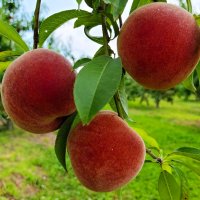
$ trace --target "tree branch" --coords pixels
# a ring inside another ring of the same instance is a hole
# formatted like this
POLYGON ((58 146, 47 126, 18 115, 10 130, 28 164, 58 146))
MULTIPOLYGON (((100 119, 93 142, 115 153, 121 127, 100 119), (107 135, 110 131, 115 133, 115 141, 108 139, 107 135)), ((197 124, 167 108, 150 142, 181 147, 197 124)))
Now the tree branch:
POLYGON ((155 161, 161 164, 162 163, 162 159, 156 156, 150 149, 146 148, 146 153, 150 156, 155 160, 157 160, 155 161))
MULTIPOLYGON (((109 48, 108 44, 110 39, 107 31, 106 22, 106 17, 102 12, 101 16, 102 22, 102 29, 104 41, 105 53, 105 55, 109 55, 110 56, 109 48)), ((113 98, 114 98, 115 103, 118 114, 118 117, 119 115, 122 119, 123 117, 123 113, 122 115, 119 103, 119 99, 118 92, 116 92, 116 93, 113 98)), ((102 11, 104 11, 106 6, 104 2, 102 1, 101 0, 101 5, 102 11)))
POLYGON ((40 10, 41 0, 37 0, 36 5, 35 11, 34 14, 34 32, 33 41, 34 39, 33 49, 37 49, 39 40, 39 36, 38 32, 39 26, 39 16, 40 10))

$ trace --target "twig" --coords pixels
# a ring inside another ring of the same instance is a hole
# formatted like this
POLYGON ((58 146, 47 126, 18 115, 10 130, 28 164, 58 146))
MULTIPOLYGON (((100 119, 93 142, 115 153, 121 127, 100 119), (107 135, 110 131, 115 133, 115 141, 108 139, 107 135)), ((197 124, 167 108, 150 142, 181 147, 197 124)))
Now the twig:
MULTIPOLYGON (((105 51, 105 55, 110 55, 109 48, 108 44, 110 39, 107 31, 106 22, 106 16, 102 13, 101 15, 102 25, 103 38, 104 42, 105 51)), ((106 5, 102 0, 101 2, 101 7, 103 13, 106 7, 106 5)))
POLYGON ((40 10, 41 0, 37 0, 36 5, 35 11, 34 14, 34 32, 33 41, 34 39, 33 49, 37 49, 39 40, 39 36, 38 32, 39 26, 39 16, 40 10))
POLYGON ((146 148, 146 153, 152 157, 152 158, 156 160, 156 162, 160 163, 161 164, 162 163, 162 159, 156 156, 150 149, 146 148))
MULTIPOLYGON (((110 39, 107 31, 106 22, 106 16, 102 13, 101 17, 102 21, 102 29, 104 41, 105 53, 105 55, 110 55, 109 48, 108 44, 110 39)), ((121 113, 120 104, 119 106, 119 101, 118 92, 116 92, 116 93, 113 98, 114 98, 115 103, 118 114, 118 117, 119 115, 122 119, 123 118, 123 114, 121 113)), ((105 10, 105 6, 106 6, 104 2, 102 0, 101 3, 101 8, 103 12, 105 10)))

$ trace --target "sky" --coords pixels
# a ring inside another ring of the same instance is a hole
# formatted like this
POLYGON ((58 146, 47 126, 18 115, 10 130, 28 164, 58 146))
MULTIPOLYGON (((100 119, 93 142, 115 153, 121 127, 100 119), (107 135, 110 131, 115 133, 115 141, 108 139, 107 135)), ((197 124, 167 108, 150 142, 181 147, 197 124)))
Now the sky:
MULTIPOLYGON (((71 51, 72 55, 74 55, 76 59, 78 59, 85 56, 86 57, 92 57, 98 49, 101 46, 97 44, 88 39, 85 35, 82 27, 74 29, 73 26, 74 20, 70 20, 70 21, 66 23, 60 27, 53 33, 54 37, 58 42, 59 43, 63 45, 70 46, 71 51)), ((77 0, 42 0, 42 4, 48 9, 44 9, 43 16, 44 14, 45 18, 55 13, 65 10, 73 9, 77 9, 78 7, 76 1, 77 0)), ((36 0, 24 0, 23 5, 25 12, 32 13, 34 12, 34 8, 35 6, 36 0)), ((200 0, 190 0, 192 1, 193 9, 195 13, 200 14, 200 0)), ((122 16, 123 22, 128 16, 128 15, 132 1, 129 0, 129 3, 128 3, 124 12, 122 16)), ((116 52, 117 52, 116 44, 116 40, 112 40, 110 44, 112 49, 116 52)), ((90 8, 83 2, 81 5, 81 9, 84 9, 90 11, 90 8)), ((172 3, 178 5, 179 0, 168 0, 168 3, 172 3)), ((100 34, 100 30, 96 28, 96 30, 92 32, 92 33, 96 35, 100 34)))

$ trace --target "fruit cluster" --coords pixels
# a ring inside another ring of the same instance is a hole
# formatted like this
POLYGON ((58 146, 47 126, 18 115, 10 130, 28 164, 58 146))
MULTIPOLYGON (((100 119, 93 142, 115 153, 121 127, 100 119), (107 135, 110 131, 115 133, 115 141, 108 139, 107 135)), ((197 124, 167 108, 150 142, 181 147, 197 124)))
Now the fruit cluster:
MULTIPOLYGON (((142 7, 133 12, 128 18, 121 29, 118 39, 118 53, 121 58, 124 69, 139 83, 147 88, 162 90, 168 89, 183 81, 192 73, 199 59, 200 53, 200 30, 192 15, 183 9, 166 3, 153 3, 142 7)), ((62 56, 52 51, 45 49, 36 49, 23 54, 10 65, 4 76, 2 84, 2 101, 5 109, 10 118, 20 127, 28 131, 35 133, 47 133, 58 129, 68 115, 72 114, 76 110, 73 98, 73 88, 76 77, 76 74, 67 60, 62 56)), ((100 111, 92 120, 89 124, 84 126, 80 123, 70 131, 67 142, 67 148, 75 174, 83 185, 92 190, 97 191, 111 191, 120 187, 125 184, 138 174, 145 160, 145 146, 143 141, 140 136, 131 129, 116 113, 109 111, 100 111)))

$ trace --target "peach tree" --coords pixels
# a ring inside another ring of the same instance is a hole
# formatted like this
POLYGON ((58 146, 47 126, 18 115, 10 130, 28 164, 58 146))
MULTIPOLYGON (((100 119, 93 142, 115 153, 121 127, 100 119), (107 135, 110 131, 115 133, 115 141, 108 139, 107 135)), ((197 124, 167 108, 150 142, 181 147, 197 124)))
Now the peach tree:
POLYGON ((188 168, 200 176, 200 149, 189 147, 179 147, 167 155, 155 139, 148 135, 145 130, 134 127, 134 123, 129 117, 127 99, 125 89, 124 78, 127 72, 136 81, 146 88, 162 91, 173 87, 180 82, 193 93, 197 92, 193 80, 194 72, 200 81, 200 66, 199 62, 200 54, 200 16, 192 14, 192 6, 191 1, 187 0, 186 10, 168 3, 164 0, 157 1, 151 0, 133 0, 130 10, 130 15, 124 23, 121 16, 129 0, 84 0, 92 12, 79 9, 83 0, 77 0, 78 9, 67 10, 51 15, 39 25, 39 17, 41 0, 37 0, 34 17, 34 24, 33 51, 29 47, 14 28, 9 24, 0 19, 0 34, 16 43, 14 47, 7 51, 0 52, 0 62, 1 70, 6 70, 2 85, 2 98, 4 107, 9 116, 19 127, 34 133, 45 133, 59 129, 55 144, 55 154, 63 167, 67 172, 66 159, 66 153, 68 152, 75 174, 82 184, 88 188, 98 192, 115 190, 128 182, 138 174, 144 163, 153 163, 161 167, 158 182, 158 191, 162 200, 178 200, 189 199, 189 188, 185 174, 179 166, 182 165, 188 168), (83 58, 75 62, 73 66, 62 56, 50 50, 42 49, 45 41, 59 27, 71 19, 75 19, 74 28, 83 26, 85 35, 92 41, 99 44, 99 48, 92 58, 83 58), (92 36, 91 29, 101 26, 101 36, 92 36), (118 56, 110 46, 110 42, 117 38, 118 56), (108 103, 113 111, 101 111, 108 103), (145 161, 145 151, 147 155, 145 161))

